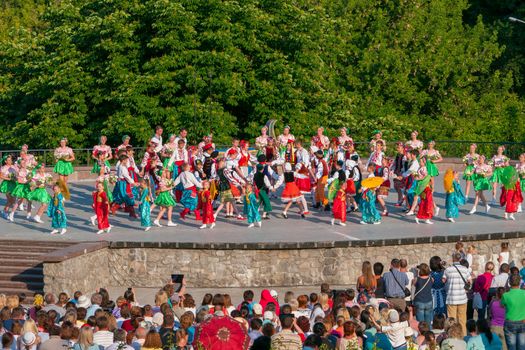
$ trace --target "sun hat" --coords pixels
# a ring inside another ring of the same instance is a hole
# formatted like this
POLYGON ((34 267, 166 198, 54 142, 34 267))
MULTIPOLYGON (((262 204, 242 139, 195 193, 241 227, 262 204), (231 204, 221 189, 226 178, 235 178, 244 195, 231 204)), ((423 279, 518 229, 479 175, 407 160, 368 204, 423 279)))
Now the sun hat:
POLYGON ((389 321, 392 323, 399 322, 399 313, 394 309, 389 311, 389 321))
POLYGON ((263 309, 260 303, 254 303, 252 307, 253 314, 258 315, 262 315, 263 313, 263 309))
POLYGON ((24 333, 21 340, 23 345, 29 346, 34 344, 36 340, 36 336, 34 333, 30 332, 25 332, 27 333, 24 333))
POLYGON ((153 326, 157 327, 162 325, 164 321, 164 317, 162 313, 160 312, 158 312, 154 314, 152 318, 152 322, 153 326))
POLYGON ((87 308, 91 306, 91 302, 90 301, 86 295, 82 295, 78 298, 77 307, 78 308, 82 307, 83 308, 87 308))
POLYGON ((274 313, 271 311, 265 311, 263 317, 264 320, 270 320, 270 321, 274 319, 274 313))

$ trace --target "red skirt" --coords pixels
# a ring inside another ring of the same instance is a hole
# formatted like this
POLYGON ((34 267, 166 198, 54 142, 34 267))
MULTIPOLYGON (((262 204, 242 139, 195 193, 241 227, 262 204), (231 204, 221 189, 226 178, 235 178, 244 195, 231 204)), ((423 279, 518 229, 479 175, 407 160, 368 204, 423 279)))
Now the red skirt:
POLYGON ((346 182, 347 187, 346 188, 345 192, 346 194, 351 196, 355 196, 357 192, 356 191, 355 183, 353 179, 348 179, 346 182))
POLYGON ((344 200, 339 196, 338 196, 334 199, 332 207, 333 218, 336 219, 341 220, 342 223, 346 222, 346 201, 344 200))
POLYGON ((309 177, 304 178, 300 178, 296 177, 295 179, 295 183, 301 193, 306 194, 312 193, 311 192, 311 185, 309 177))
POLYGON ((230 186, 232 194, 235 199, 237 199, 241 197, 241 193, 240 191, 237 187, 230 183, 230 186))
POLYGON ((295 182, 289 182, 285 184, 285 187, 281 195, 281 199, 284 203, 285 202, 295 201, 299 199, 301 195, 301 192, 295 182))
POLYGON ((420 196, 420 201, 418 211, 416 217, 419 219, 428 220, 426 219, 431 219, 433 216, 434 209, 434 205, 432 191, 429 186, 427 186, 420 196))
POLYGON ((501 206, 505 206, 505 213, 516 213, 518 209, 519 205, 523 200, 519 181, 517 183, 514 190, 506 190, 503 186, 501 194, 500 201, 501 206))
POLYGON ((211 224, 215 222, 212 200, 202 204, 202 220, 203 224, 211 224))

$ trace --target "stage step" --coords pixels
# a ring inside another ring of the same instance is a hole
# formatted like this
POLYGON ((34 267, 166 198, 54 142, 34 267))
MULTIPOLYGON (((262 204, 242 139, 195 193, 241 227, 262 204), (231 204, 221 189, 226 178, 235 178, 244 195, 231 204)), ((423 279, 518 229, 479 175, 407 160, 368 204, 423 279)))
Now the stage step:
POLYGON ((31 304, 35 293, 42 294, 44 289, 44 280, 42 259, 43 255, 68 247, 78 243, 43 241, 11 240, 0 240, 0 271, 0 292, 8 295, 26 293, 26 299, 23 304, 31 304))

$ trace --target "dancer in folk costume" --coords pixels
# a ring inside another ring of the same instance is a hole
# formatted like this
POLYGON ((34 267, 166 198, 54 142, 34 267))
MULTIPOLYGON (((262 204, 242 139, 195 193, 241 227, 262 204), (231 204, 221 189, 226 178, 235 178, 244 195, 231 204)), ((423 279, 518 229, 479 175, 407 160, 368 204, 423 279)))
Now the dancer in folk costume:
POLYGON ((225 161, 226 169, 226 173, 230 182, 231 191, 234 198, 239 205, 241 196, 241 192, 240 188, 244 185, 246 181, 239 167, 239 160, 238 153, 236 149, 233 147, 228 150, 226 157, 226 163, 225 161))
POLYGON ((272 171, 271 173, 273 176, 273 180, 277 181, 273 186, 270 179, 270 174, 267 172, 265 172, 265 165, 261 164, 256 164, 256 171, 253 178, 253 184, 257 187, 257 191, 259 198, 259 206, 263 206, 263 219, 270 219, 269 213, 272 211, 272 208, 269 196, 269 191, 275 192, 282 182, 282 179, 276 173, 272 171))
POLYGON ((446 217, 449 222, 454 223, 459 216, 459 207, 466 203, 466 199, 462 191, 459 181, 459 173, 448 168, 444 176, 444 187, 446 195, 445 201, 446 205, 446 217))
POLYGON ((295 141, 289 140, 286 146, 286 149, 284 155, 284 160, 283 158, 284 163, 288 162, 289 163, 293 166, 291 167, 295 166, 296 162, 296 152, 294 147, 295 141))
MULTIPOLYGON (((33 174, 27 169, 25 160, 21 160, 17 171, 16 178, 16 185, 10 194, 15 198, 15 202, 8 218, 12 223, 14 220, 14 215, 19 206, 23 203, 24 200, 27 200, 28 196, 31 191, 30 184, 33 174)), ((31 218, 31 203, 29 200, 26 210, 26 218, 29 219, 31 218)))
MULTIPOLYGON (((407 215, 414 215, 413 208, 415 208, 414 202, 417 206, 417 199, 415 196, 415 189, 417 182, 417 177, 420 171, 419 161, 417 156, 418 152, 414 150, 410 150, 407 154, 408 160, 408 169, 403 173, 402 178, 406 180, 405 187, 405 194, 407 209, 407 215)), ((425 173, 426 175, 426 168, 425 173)))
MULTIPOLYGON (((519 176, 520 185, 522 194, 525 193, 525 153, 522 153, 519 157, 519 163, 515 165, 519 176)), ((522 203, 519 203, 517 211, 518 213, 522 212, 522 203)))
POLYGON ((160 220, 167 211, 167 216, 168 222, 167 226, 172 227, 178 226, 177 224, 172 222, 172 216, 173 208, 177 205, 171 194, 171 190, 174 188, 174 184, 169 172, 162 171, 161 180, 159 184, 159 193, 157 197, 154 202, 156 206, 161 207, 156 219, 152 222, 158 227, 162 227, 160 220))
POLYGON ((486 212, 488 213, 491 207, 485 197, 483 191, 491 189, 491 184, 490 179, 492 178, 493 172, 491 165, 485 163, 485 156, 481 155, 478 160, 474 168, 473 185, 476 195, 473 207, 469 213, 470 215, 474 214, 477 210, 477 205, 481 199, 486 208, 486 212))
POLYGON ((151 204, 153 200, 151 196, 151 188, 150 183, 148 178, 143 178, 140 183, 140 200, 139 211, 141 223, 141 227, 143 227, 145 232, 151 230, 151 204))
POLYGON ((404 195, 403 191, 405 186, 405 182, 402 178, 402 174, 408 169, 408 163, 407 159, 405 155, 405 148, 402 142, 396 142, 396 155, 394 160, 391 166, 391 172, 394 176, 393 182, 394 188, 398 195, 397 200, 395 207, 401 207, 404 201, 404 195))
POLYGON ((2 215, 6 220, 9 216, 10 209, 12 208, 15 203, 15 198, 11 194, 16 186, 16 180, 18 169, 18 167, 14 164, 12 155, 4 155, 2 159, 2 165, 0 169, 0 175, 2 182, 0 185, 0 193, 4 193, 6 196, 6 202, 2 215))
POLYGON ((283 133, 277 137, 277 142, 279 146, 286 146, 291 142, 293 143, 295 140, 295 136, 292 134, 290 132, 291 129, 289 125, 286 125, 283 129, 283 133))
POLYGON ((97 224, 98 228, 97 235, 104 233, 109 233, 111 229, 109 222, 110 203, 106 194, 103 182, 97 182, 96 189, 92 194, 93 198, 93 205, 92 205, 96 215, 97 224))
POLYGON ((117 166, 116 175, 117 179, 115 187, 113 191, 113 202, 111 206, 111 211, 114 216, 120 205, 125 204, 125 211, 128 212, 130 217, 137 218, 134 207, 135 201, 135 197, 132 189, 137 185, 134 179, 130 176, 129 169, 129 158, 126 153, 121 153, 119 157, 119 162, 117 166))
POLYGON ((225 160, 221 158, 218 162, 217 176, 218 188, 220 199, 220 204, 216 211, 215 210, 214 216, 216 219, 222 208, 226 207, 226 218, 234 217, 234 211, 237 215, 237 220, 243 220, 245 219, 238 211, 235 204, 235 199, 232 193, 232 188, 231 181, 234 181, 231 171, 227 169, 225 160))
POLYGON ((311 165, 310 156, 307 150, 303 146, 301 140, 295 140, 295 146, 296 150, 295 153, 295 159, 296 163, 295 168, 296 169, 295 180, 296 184, 300 191, 304 195, 311 194, 311 190, 312 191, 310 178, 313 173, 311 170, 311 165))
POLYGON ((374 130, 372 134, 372 136, 371 140, 369 144, 370 150, 372 152, 374 152, 376 148, 376 144, 378 141, 382 141, 383 145, 383 151, 386 151, 386 143, 384 139, 382 138, 383 136, 382 131, 378 130, 374 130))
POLYGON ((415 150, 420 154, 424 147, 424 145, 422 141, 418 140, 418 135, 419 135, 418 131, 415 131, 415 130, 411 132, 411 139, 405 143, 405 146, 409 147, 410 149, 415 150))
POLYGON ((359 200, 358 192, 361 187, 362 174, 357 162, 358 158, 358 155, 353 155, 350 159, 346 160, 345 164, 346 188, 346 196, 349 208, 350 206, 352 210, 357 210, 358 206, 358 198, 359 200))
POLYGON ((261 135, 257 137, 255 141, 255 145, 258 150, 263 151, 264 149, 267 145, 269 136, 267 134, 268 130, 269 129, 265 126, 261 128, 261 135))
POLYGON ((331 142, 330 148, 328 151, 328 157, 329 173, 330 177, 336 170, 336 165, 338 161, 342 162, 344 167, 345 155, 345 153, 340 144, 338 138, 333 138, 331 142))
POLYGON ((62 194, 66 200, 70 200, 70 195, 69 190, 67 184, 69 174, 70 175, 75 171, 71 163, 75 160, 75 156, 73 150, 69 147, 67 147, 67 138, 62 138, 60 141, 60 147, 56 148, 54 152, 56 163, 53 171, 59 175, 59 183, 62 188, 62 194))
POLYGON ((514 214, 518 211, 518 207, 523 200, 518 172, 515 167, 510 166, 506 166, 500 176, 503 185, 500 200, 500 204, 505 207, 505 211, 504 218, 507 220, 515 220, 514 214))
POLYGON ((202 207, 202 213, 201 217, 203 224, 199 229, 204 229, 209 227, 212 230, 215 226, 215 219, 213 211, 213 200, 212 196, 210 192, 210 181, 206 180, 202 181, 202 190, 199 195, 201 199, 202 207))
POLYGON ((100 174, 100 169, 103 164, 110 168, 109 162, 112 158, 112 151, 110 146, 106 145, 107 139, 105 135, 100 136, 99 144, 94 146, 92 153, 92 157, 94 160, 94 164, 91 173, 96 174, 100 174))
POLYGON ((276 140, 272 138, 268 138, 268 140, 267 144, 264 148, 263 150, 263 154, 265 155, 267 163, 271 163, 275 161, 279 158, 280 154, 279 153, 279 149, 275 141, 276 140))
POLYGON ((311 140, 311 147, 313 148, 313 152, 315 152, 320 149, 323 153, 323 159, 326 154, 325 152, 329 149, 330 145, 330 139, 326 136, 322 133, 324 133, 324 128, 320 126, 317 130, 317 134, 312 137, 311 140))
POLYGON ((283 208, 282 217, 288 219, 287 212, 293 203, 297 203, 300 209, 301 216, 304 217, 309 214, 307 203, 297 184, 297 180, 296 176, 299 174, 293 172, 291 164, 285 162, 284 167, 284 172, 282 177, 279 181, 279 183, 284 181, 284 188, 281 194, 281 199, 284 204, 285 202, 285 207, 283 208))
POLYGON ((345 127, 343 127, 339 129, 340 133, 340 136, 338 136, 338 140, 340 145, 344 145, 348 143, 353 143, 353 139, 348 135, 348 129, 345 127))
POLYGON ((176 151, 178 147, 177 143, 175 141, 176 135, 172 134, 170 134, 168 138, 168 142, 164 144, 161 151, 160 152, 160 156, 162 160, 163 164, 163 168, 172 173, 175 165, 174 163, 168 164, 170 162, 171 158, 176 151))
MULTIPOLYGON (((171 157, 167 163, 167 170, 172 169, 172 179, 176 179, 179 174, 180 174, 182 170, 181 168, 183 164, 189 162, 189 156, 185 141, 182 139, 177 140, 177 146, 176 150, 172 153, 171 157)), ((177 195, 177 201, 180 201, 180 197, 177 195)))
POLYGON ((249 147, 250 145, 248 141, 243 140, 241 141, 240 142, 240 157, 238 161, 238 166, 243 177, 246 178, 249 176, 249 166, 253 167, 256 162, 257 162, 256 157, 249 152, 249 147))
POLYGON ((346 175, 344 169, 343 171, 344 163, 341 159, 335 163, 333 171, 331 177, 327 180, 328 190, 328 194, 327 198, 330 204, 332 203, 336 196, 342 184, 346 182, 346 175))
POLYGON ((420 170, 424 168, 426 174, 422 179, 423 173, 421 172, 417 175, 421 176, 417 180, 416 194, 419 199, 419 205, 415 220, 418 225, 420 220, 424 220, 423 222, 427 224, 434 224, 431 220, 434 215, 434 207, 433 192, 431 184, 431 176, 427 173, 426 166, 426 158, 421 156, 420 161, 420 170))
POLYGON ((335 220, 339 220, 339 225, 346 226, 346 182, 342 182, 335 196, 332 207, 332 213, 333 217, 331 220, 331 225, 335 225, 335 220))
POLYGON ((23 159, 26 161, 26 168, 31 172, 34 174, 35 167, 39 164, 38 163, 34 155, 30 154, 28 151, 28 146, 29 145, 26 144, 22 145, 19 157, 20 158, 16 161, 18 162, 23 159))
POLYGON ((202 140, 198 145, 198 151, 199 159, 203 160, 204 152, 204 147, 208 145, 211 147, 212 151, 215 150, 215 144, 211 141, 213 140, 213 136, 210 132, 210 134, 204 136, 202 140))
POLYGON ((47 191, 45 186, 52 183, 53 179, 51 174, 45 172, 45 164, 38 164, 35 168, 36 173, 33 176, 31 180, 32 191, 28 195, 27 199, 31 202, 36 203, 40 203, 40 207, 38 209, 36 214, 33 218, 35 222, 39 223, 43 223, 41 218, 45 211, 51 199, 51 197, 47 191))
POLYGON ((57 182, 53 187, 53 196, 50 201, 47 210, 47 214, 51 219, 51 225, 52 229, 51 234, 55 234, 59 233, 61 236, 67 232, 67 218, 64 205, 65 199, 61 192, 61 188, 57 182))
POLYGON ((492 200, 491 204, 494 205, 496 204, 496 196, 497 188, 498 184, 503 184, 501 176, 503 169, 509 165, 510 159, 504 155, 505 147, 502 145, 497 148, 497 154, 492 157, 488 164, 493 167, 493 174, 490 180, 492 184, 492 200))
POLYGON ((188 132, 186 128, 181 128, 179 131, 179 133, 176 138, 175 141, 176 144, 178 145, 179 140, 183 140, 184 142, 184 146, 186 149, 188 144, 187 137, 188 132))
POLYGON ((381 216, 379 212, 376 207, 376 192, 378 187, 382 184, 383 180, 381 177, 369 177, 369 178, 362 180, 362 186, 360 190, 362 194, 361 197, 362 197, 359 203, 359 208, 362 215, 361 224, 381 224, 381 216))
POLYGON ((150 143, 153 143, 155 146, 155 150, 154 148, 155 153, 159 154, 161 151, 163 147, 163 140, 162 136, 163 132, 163 128, 159 125, 157 125, 155 129, 155 133, 150 140, 150 143))
POLYGON ((262 227, 261 217, 258 209, 259 207, 256 196, 254 192, 251 184, 247 183, 245 186, 244 195, 244 214, 247 220, 248 228, 253 228, 256 223, 258 227, 262 227))
POLYGON ((469 153, 463 157, 463 161, 465 168, 463 174, 463 178, 466 182, 465 189, 465 197, 468 199, 470 191, 470 188, 474 178, 474 169, 479 159, 480 155, 476 153, 477 145, 473 143, 469 148, 469 153))
POLYGON ((379 140, 375 143, 375 148, 373 152, 371 153, 367 163, 365 168, 368 168, 371 164, 375 167, 374 171, 375 173, 376 169, 382 166, 383 159, 385 156, 383 149, 384 146, 383 141, 379 140))
POLYGON ((320 149, 315 152, 315 157, 313 161, 315 172, 316 185, 315 194, 315 200, 316 204, 313 208, 319 208, 324 205, 325 211, 329 211, 330 207, 328 201, 325 197, 325 188, 327 183, 329 172, 328 165, 324 157, 324 152, 320 149))
POLYGON ((129 135, 124 135, 122 138, 122 144, 117 147, 115 151, 115 158, 119 159, 118 158, 118 155, 121 150, 126 150, 127 147, 132 147, 132 145, 130 143, 130 139, 131 139, 129 135))
POLYGON ((180 214, 181 218, 184 220, 187 214, 191 212, 194 212, 196 220, 201 220, 200 212, 197 208, 198 202, 198 188, 202 188, 202 184, 201 181, 197 180, 194 174, 190 170, 190 165, 186 163, 182 165, 182 171, 174 182, 174 186, 177 187, 177 185, 182 184, 182 196, 180 202, 183 206, 183 210, 180 214))
POLYGON ((382 165, 378 168, 376 168, 375 176, 383 177, 383 182, 379 188, 377 194, 377 200, 382 210, 381 216, 388 216, 388 210, 385 201, 388 196, 390 188, 390 179, 391 171, 390 173, 391 160, 385 156, 382 160, 382 165))
POLYGON ((444 161, 439 151, 435 149, 435 143, 432 139, 428 144, 428 149, 423 150, 420 154, 426 158, 426 165, 428 174, 432 177, 431 182, 433 187, 434 182, 433 178, 439 176, 439 172, 437 167, 435 164, 444 161))

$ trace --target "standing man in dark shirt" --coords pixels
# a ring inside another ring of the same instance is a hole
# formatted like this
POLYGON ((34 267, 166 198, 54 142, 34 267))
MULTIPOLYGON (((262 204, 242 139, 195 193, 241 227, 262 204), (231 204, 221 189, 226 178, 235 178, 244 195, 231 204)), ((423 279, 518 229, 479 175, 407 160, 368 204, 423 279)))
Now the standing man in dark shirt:
POLYGON ((377 298, 385 298, 385 294, 384 279, 383 280, 382 274, 384 269, 384 265, 380 262, 377 262, 373 264, 373 269, 376 280, 376 285, 375 296, 377 298))
POLYGON ((404 291, 409 282, 408 276, 403 272, 400 271, 400 260, 395 258, 391 262, 391 267, 389 271, 385 273, 383 277, 385 284, 385 295, 388 301, 397 309, 401 311, 405 311, 406 309, 405 293, 404 291))
POLYGON ((403 198, 404 180, 399 178, 407 169, 408 164, 405 155, 405 148, 402 142, 396 142, 396 149, 397 153, 393 164, 392 165, 392 170, 395 175, 393 182, 394 182, 394 188, 398 195, 398 200, 395 206, 398 207, 402 206, 403 202, 403 198))

